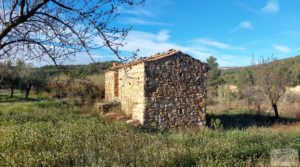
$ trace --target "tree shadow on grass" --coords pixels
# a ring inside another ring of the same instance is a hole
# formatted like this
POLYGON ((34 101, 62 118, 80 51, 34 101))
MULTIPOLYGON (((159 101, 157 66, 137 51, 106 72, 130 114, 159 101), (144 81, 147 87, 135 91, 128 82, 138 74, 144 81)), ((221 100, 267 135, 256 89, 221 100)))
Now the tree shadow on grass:
POLYGON ((0 103, 8 103, 23 102, 33 102, 45 100, 47 98, 29 98, 27 99, 23 97, 18 96, 14 96, 12 99, 10 96, 6 95, 0 95, 0 103))
POLYGON ((294 123, 300 123, 300 119, 298 118, 288 118, 282 117, 279 119, 275 119, 274 116, 269 115, 265 115, 246 113, 242 113, 238 114, 222 114, 218 115, 212 114, 208 114, 207 117, 208 127, 213 127, 212 123, 214 119, 215 120, 219 119, 224 129, 238 128, 241 129, 253 126, 260 127, 268 127, 273 125, 276 124, 290 125, 294 123))

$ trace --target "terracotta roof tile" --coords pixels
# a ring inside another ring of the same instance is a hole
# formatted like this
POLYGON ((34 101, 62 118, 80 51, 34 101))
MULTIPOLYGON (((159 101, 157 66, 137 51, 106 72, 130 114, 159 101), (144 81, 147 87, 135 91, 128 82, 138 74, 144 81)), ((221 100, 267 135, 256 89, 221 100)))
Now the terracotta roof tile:
POLYGON ((157 60, 167 57, 175 55, 178 53, 180 53, 180 51, 172 49, 171 49, 166 52, 158 53, 154 55, 141 59, 135 60, 131 62, 123 64, 119 64, 115 66, 114 66, 110 69, 118 69, 126 67, 128 67, 139 64, 144 62, 148 62, 157 60))

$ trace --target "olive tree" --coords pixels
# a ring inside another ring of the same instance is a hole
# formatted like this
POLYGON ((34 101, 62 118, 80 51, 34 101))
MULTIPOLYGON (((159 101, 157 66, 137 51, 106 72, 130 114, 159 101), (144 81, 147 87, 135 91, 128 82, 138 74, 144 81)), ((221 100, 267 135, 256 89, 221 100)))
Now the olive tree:
POLYGON ((3 85, 3 80, 4 82, 9 73, 10 65, 11 63, 9 61, 5 61, 5 62, 0 63, 0 89, 3 85))
POLYGON ((9 85, 11 92, 10 90, 11 94, 10 92, 10 96, 12 99, 14 95, 14 91, 17 87, 18 88, 20 81, 20 77, 17 65, 19 64, 19 59, 16 64, 16 66, 13 66, 11 62, 10 64, 7 77, 5 79, 6 83, 9 85))

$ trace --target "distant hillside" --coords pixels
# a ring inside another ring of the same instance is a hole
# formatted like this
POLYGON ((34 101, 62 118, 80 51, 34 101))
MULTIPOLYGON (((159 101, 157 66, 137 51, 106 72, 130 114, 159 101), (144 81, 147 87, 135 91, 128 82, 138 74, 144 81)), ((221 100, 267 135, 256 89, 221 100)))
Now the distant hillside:
POLYGON ((105 70, 112 66, 113 62, 111 61, 108 62, 105 62, 93 63, 85 65, 59 65, 58 67, 54 66, 49 66, 49 65, 38 68, 49 75, 56 75, 59 69, 59 72, 73 77, 81 77, 89 75, 104 73, 105 70))
POLYGON ((220 67, 219 69, 223 71, 230 70, 236 70, 240 68, 244 68, 242 67, 236 67, 238 66, 234 67, 235 66, 231 67, 220 67))
MULTIPOLYGON (((289 71, 291 71, 292 80, 292 84, 295 85, 299 85, 300 83, 300 55, 295 57, 278 60, 279 61, 283 62, 284 66, 288 67, 289 71)), ((224 81, 225 83, 230 84, 236 84, 237 82, 238 74, 243 70, 251 70, 251 66, 246 66, 248 67, 238 67, 224 68, 220 68, 221 70, 221 77, 224 81)))

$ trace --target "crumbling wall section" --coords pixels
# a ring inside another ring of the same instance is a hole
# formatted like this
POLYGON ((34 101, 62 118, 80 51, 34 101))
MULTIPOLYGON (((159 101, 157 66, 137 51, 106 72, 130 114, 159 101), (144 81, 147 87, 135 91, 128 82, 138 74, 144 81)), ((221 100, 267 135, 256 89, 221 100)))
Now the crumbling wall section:
POLYGON ((132 66, 119 69, 119 99, 121 103, 121 107, 124 112, 128 115, 132 115, 132 119, 137 120, 138 120, 142 123, 144 122, 145 100, 145 68, 144 63, 139 63, 141 64, 134 65, 132 66))
POLYGON ((112 101, 116 100, 115 93, 115 74, 117 71, 110 70, 112 71, 107 71, 105 74, 105 100, 108 101, 112 101))

